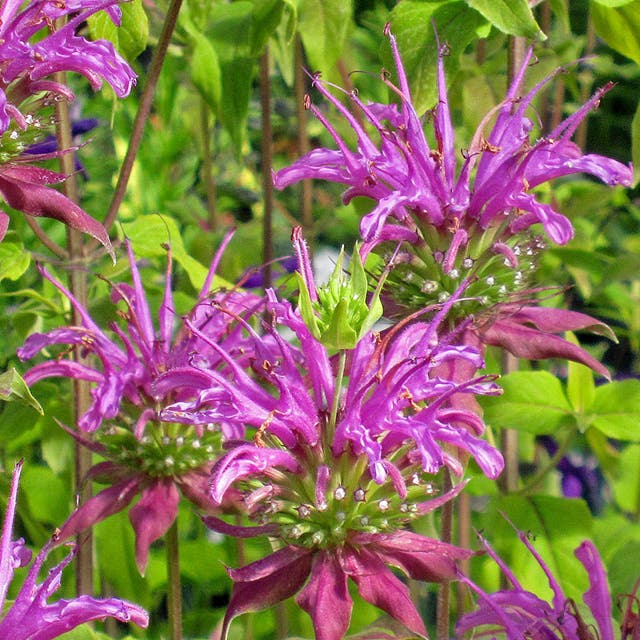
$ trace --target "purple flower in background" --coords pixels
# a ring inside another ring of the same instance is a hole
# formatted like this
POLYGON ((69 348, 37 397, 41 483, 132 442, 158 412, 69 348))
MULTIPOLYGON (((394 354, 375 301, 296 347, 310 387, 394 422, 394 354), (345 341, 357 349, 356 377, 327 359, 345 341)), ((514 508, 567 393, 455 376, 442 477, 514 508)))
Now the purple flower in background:
POLYGON ((314 76, 314 87, 333 105, 354 131, 357 143, 350 146, 309 98, 307 104, 335 141, 336 149, 317 148, 273 176, 278 189, 309 177, 345 184, 344 202, 361 195, 373 200, 373 210, 362 218, 363 256, 374 250, 384 254, 386 263, 399 244, 383 298, 387 316, 404 315, 449 297, 466 280, 470 281, 463 301, 451 311, 455 321, 474 315, 476 320, 472 328, 480 344, 500 345, 518 356, 532 359, 558 357, 578 360, 606 376, 608 371, 586 352, 555 334, 571 329, 591 328, 606 333, 607 328, 590 317, 561 310, 531 306, 537 292, 529 287, 538 254, 546 244, 533 230, 539 224, 552 242, 564 245, 573 235, 571 221, 538 198, 532 189, 554 178, 582 172, 592 174, 608 184, 631 185, 632 169, 610 158, 584 153, 570 140, 577 127, 612 85, 600 89, 589 101, 547 135, 532 141, 533 123, 527 115, 535 96, 558 72, 543 80, 522 98, 517 95, 533 51, 529 52, 504 101, 484 117, 460 160, 449 108, 442 58, 446 48, 440 50, 437 78, 439 100, 430 117, 434 146, 429 145, 422 121, 412 105, 411 93, 395 39, 387 28, 395 63, 399 87, 383 75, 383 81, 398 98, 399 104, 365 104, 355 92, 348 94, 358 118, 327 90, 319 76, 314 76))
MULTIPOLYGON (((42 269, 42 274, 66 296, 82 317, 82 324, 30 335, 17 354, 23 359, 30 359, 43 349, 56 345, 79 345, 85 353, 95 356, 97 365, 92 366, 61 357, 35 365, 23 376, 29 386, 47 377, 63 377, 86 380, 93 383, 91 406, 78 422, 79 431, 68 430, 77 441, 108 460, 95 465, 89 472, 90 479, 110 485, 79 508, 61 528, 61 541, 127 507, 138 494, 140 499, 129 513, 136 535, 136 559, 141 573, 146 565, 150 544, 165 533, 176 517, 181 493, 200 509, 212 509, 207 487, 212 461, 219 455, 221 437, 241 438, 243 433, 232 427, 199 424, 191 428, 166 421, 161 415, 161 409, 171 403, 194 397, 189 379, 219 365, 220 359, 216 351, 194 334, 185 324, 176 335, 176 317, 171 286, 171 257, 169 253, 163 297, 158 314, 158 331, 154 327, 149 305, 131 246, 127 243, 133 286, 123 283, 113 284, 112 297, 114 303, 124 302, 127 311, 120 313, 126 322, 126 331, 114 322, 110 327, 112 336, 102 330, 69 291, 42 269), (174 385, 159 392, 155 382, 168 371, 175 372, 174 385), (96 440, 87 439, 82 433, 96 433, 96 440)), ((242 334, 242 329, 232 327, 232 317, 216 309, 219 303, 245 317, 261 309, 261 298, 238 290, 218 291, 210 300, 209 293, 220 257, 231 238, 229 233, 214 259, 196 305, 188 320, 212 344, 223 343, 228 351, 241 357, 251 357, 251 344, 242 334)))
POLYGON ((116 598, 98 599, 84 595, 70 600, 60 600, 50 603, 49 599, 60 586, 62 570, 73 560, 73 551, 59 564, 51 569, 45 580, 38 584, 38 574, 56 540, 49 541, 37 555, 26 576, 22 586, 12 604, 5 610, 7 593, 16 568, 27 566, 31 559, 31 553, 25 546, 24 540, 12 541, 12 531, 15 514, 19 479, 22 466, 20 461, 15 467, 0 542, 0 609, 2 613, 0 624, 0 637, 15 640, 48 640, 58 637, 84 623, 107 618, 113 618, 124 623, 131 622, 146 629, 148 622, 148 614, 138 606, 116 598))
POLYGON ((566 597, 556 579, 528 539, 526 533, 518 532, 519 538, 534 557, 547 577, 553 596, 551 601, 547 602, 523 588, 513 573, 484 538, 480 537, 484 549, 499 566, 511 587, 494 593, 486 593, 465 576, 458 576, 479 596, 478 609, 461 617, 456 626, 456 632, 459 637, 471 630, 473 638, 506 638, 510 640, 597 640, 614 640, 612 622, 611 599, 606 572, 595 546, 587 539, 574 552, 589 576, 590 587, 583 595, 584 607, 566 597), (590 612, 592 620, 584 620, 585 610, 590 612))
MULTIPOLYGON (((231 488, 240 489, 255 527, 232 526, 214 517, 204 518, 209 527, 236 536, 268 535, 281 540, 282 548, 263 559, 228 573, 235 583, 221 636, 226 637, 231 619, 244 612, 265 608, 298 592, 297 602, 311 615, 318 640, 339 640, 349 627, 352 604, 347 588, 348 578, 354 581, 361 596, 419 634, 425 631, 405 585, 386 566, 393 565, 414 579, 439 581, 454 577, 456 561, 468 557, 470 552, 403 530, 410 521, 448 501, 462 489, 463 483, 445 495, 429 500, 437 491, 433 478, 444 466, 461 476, 468 456, 472 456, 485 474, 494 479, 503 469, 501 453, 480 438, 485 427, 476 413, 449 406, 454 395, 494 394, 500 392, 490 376, 453 380, 437 373, 444 363, 467 360, 475 371, 483 362, 473 348, 454 344, 438 330, 454 297, 429 320, 399 325, 382 336, 369 330, 358 337, 354 348, 344 348, 332 357, 325 343, 303 320, 301 312, 269 291, 267 309, 273 319, 260 336, 245 324, 246 332, 253 337, 255 359, 246 367, 220 345, 213 344, 228 367, 204 372, 194 383, 197 399, 176 403, 162 411, 164 419, 191 424, 218 422, 255 429, 253 440, 228 441, 228 450, 213 467, 210 496, 219 504, 231 488), (282 337, 283 333, 295 335, 297 347, 282 337)), ((301 279, 310 290, 312 276, 308 256, 299 234, 294 233, 301 279)), ((365 326, 336 298, 338 314, 326 322, 335 327, 336 317, 348 316, 351 330, 365 326)), ((169 372, 158 382, 159 388, 172 387, 177 374, 169 372)), ((332 330, 316 330, 332 344, 341 343, 332 330)), ((317 303, 329 296, 331 280, 325 291, 311 291, 317 303)), ((342 294, 353 290, 342 280, 342 294)), ((336 332, 348 337, 346 324, 336 332)), ((359 272, 352 266, 352 278, 359 272)))

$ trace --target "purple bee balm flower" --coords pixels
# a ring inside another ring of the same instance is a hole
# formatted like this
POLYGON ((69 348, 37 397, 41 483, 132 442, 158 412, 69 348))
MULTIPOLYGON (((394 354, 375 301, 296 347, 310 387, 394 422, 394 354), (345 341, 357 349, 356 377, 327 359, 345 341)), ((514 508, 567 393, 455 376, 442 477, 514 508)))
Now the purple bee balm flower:
MULTIPOLYGON (((133 286, 122 283, 113 285, 112 301, 126 303, 126 331, 114 323, 110 335, 102 330, 69 291, 42 269, 42 274, 66 296, 82 317, 82 324, 31 335, 17 353, 23 359, 31 359, 42 349, 57 345, 79 345, 85 353, 95 355, 97 364, 93 366, 61 357, 35 365, 23 376, 29 386, 47 377, 63 377, 86 380, 95 385, 92 391, 93 402, 78 423, 79 431, 68 429, 77 441, 109 460, 90 469, 89 478, 111 485, 92 498, 76 511, 61 528, 60 540, 65 539, 126 507, 140 494, 140 499, 129 513, 136 535, 136 559, 142 573, 146 565, 149 545, 165 533, 177 515, 179 497, 181 493, 200 508, 212 507, 206 487, 212 461, 219 454, 221 435, 237 439, 244 434, 233 425, 196 424, 193 428, 174 424, 163 419, 159 411, 166 405, 193 397, 192 379, 201 379, 209 367, 216 367, 220 360, 217 352, 185 326, 175 335, 176 316, 171 287, 171 257, 169 253, 163 298, 159 311, 158 331, 154 327, 150 309, 131 247, 127 244, 133 286), (160 389, 155 383, 167 370, 174 373, 173 386, 160 389), (81 433, 96 433, 96 440, 90 440, 81 433)), ((242 327, 231 327, 232 317, 216 309, 222 303, 236 314, 246 316, 262 308, 260 297, 237 290, 221 291, 208 298, 215 271, 223 251, 232 236, 228 234, 214 259, 196 305, 189 317, 189 325, 195 326, 212 344, 223 343, 228 351, 244 359, 251 356, 251 344, 242 334, 242 327)))
POLYGON ((73 560, 73 551, 59 564, 51 569, 43 583, 37 584, 38 575, 46 560, 48 553, 57 541, 50 540, 37 555, 27 574, 22 586, 12 604, 5 610, 6 596, 16 568, 27 566, 31 559, 31 552, 25 548, 24 540, 12 541, 12 530, 16 507, 18 484, 23 462, 18 462, 15 468, 0 541, 0 609, 3 613, 0 620, 0 637, 15 640, 47 640, 58 637, 84 623, 107 618, 113 618, 124 623, 131 622, 146 629, 148 622, 148 614, 138 606, 116 598, 98 599, 84 595, 71 600, 60 600, 50 603, 49 599, 60 586, 62 570, 73 560))
MULTIPOLYGON (((454 296, 430 320, 398 325, 383 336, 363 328, 356 315, 347 319, 360 330, 354 348, 342 348, 332 357, 326 345, 340 343, 335 314, 330 323, 337 331, 311 331, 299 311, 269 291, 267 309, 274 321, 259 335, 245 323, 246 332, 254 338, 256 359, 247 369, 220 345, 215 345, 229 369, 207 370, 211 382, 201 387, 195 400, 176 403, 163 411, 164 419, 187 423, 221 421, 257 429, 252 441, 228 442, 228 452, 215 463, 211 480, 211 497, 219 504, 231 488, 241 488, 248 512, 258 527, 234 527, 214 518, 204 519, 210 527, 237 536, 266 535, 280 539, 283 548, 264 559, 229 573, 235 584, 224 625, 223 638, 233 617, 247 611, 263 608, 299 592, 298 603, 311 615, 319 640, 339 640, 349 625, 352 603, 347 590, 348 578, 354 581, 362 597, 380 608, 417 633, 424 633, 423 623, 410 600, 406 586, 386 567, 391 564, 415 579, 438 581, 452 579, 456 561, 468 557, 469 552, 403 530, 410 521, 446 502, 462 489, 463 482, 445 496, 426 500, 436 492, 433 478, 444 466, 460 476, 467 457, 472 456, 485 474, 494 479, 504 467, 500 453, 480 438, 485 427, 476 413, 449 405, 454 395, 497 394, 500 390, 488 376, 454 380, 436 372, 446 362, 467 361, 475 372, 483 364, 477 350, 454 344, 438 331, 454 296), (296 347, 282 337, 283 330, 296 336, 296 347)), ((314 304, 324 301, 340 316, 346 307, 322 288, 315 289, 305 245, 299 234, 294 233, 300 278, 314 304)), ((169 371, 158 384, 171 386, 176 375, 169 371)), ((342 279, 343 295, 358 289, 342 279)))
POLYGON ((461 617, 456 626, 456 632, 459 637, 472 630, 474 638, 490 637, 494 638, 503 637, 509 640, 548 640, 552 639, 571 640, 614 640, 612 621, 611 601, 606 572, 595 546, 587 539, 574 552, 589 576, 590 586, 583 596, 584 607, 578 605, 570 598, 566 597, 556 579, 528 539, 526 533, 518 532, 519 538, 535 558, 547 577, 553 596, 551 602, 547 602, 523 588, 511 571, 491 547, 486 540, 480 537, 483 547, 499 566, 512 587, 492 594, 486 593, 465 576, 459 576, 479 597, 478 609, 461 617), (583 617, 585 611, 589 611, 593 620, 586 621, 583 617))
POLYGON ((374 250, 384 253, 401 244, 383 296, 386 316, 403 314, 447 298, 467 279, 466 300, 451 311, 455 321, 475 315, 474 329, 483 344, 499 344, 520 357, 537 358, 562 357, 581 361, 605 376, 607 370, 579 348, 553 334, 590 325, 606 330, 601 323, 560 310, 525 306, 535 297, 527 289, 536 266, 535 257, 544 247, 544 241, 532 232, 540 224, 551 242, 564 244, 574 235, 570 220, 539 199, 531 189, 554 178, 582 172, 592 174, 608 184, 631 185, 632 169, 614 160, 594 154, 583 154, 571 139, 578 125, 612 85, 607 85, 549 134, 532 141, 533 123, 527 114, 536 95, 558 72, 543 80, 522 98, 517 94, 533 51, 529 51, 503 102, 483 118, 459 163, 453 131, 441 52, 437 73, 439 100, 430 119, 435 147, 429 145, 421 120, 412 105, 411 93, 395 38, 387 27, 399 83, 397 87, 383 74, 383 80, 398 98, 399 104, 365 104, 355 92, 348 95, 359 115, 357 119, 314 75, 314 86, 348 122, 357 138, 353 149, 307 97, 307 105, 333 137, 337 149, 317 148, 274 175, 274 185, 281 189, 304 178, 317 178, 347 185, 344 202, 361 195, 374 201, 373 210, 362 218, 363 256, 374 250), (550 329, 539 327, 543 314, 550 329), (521 314, 514 314, 515 307, 524 307, 521 314), (492 119, 493 128, 485 133, 492 119))

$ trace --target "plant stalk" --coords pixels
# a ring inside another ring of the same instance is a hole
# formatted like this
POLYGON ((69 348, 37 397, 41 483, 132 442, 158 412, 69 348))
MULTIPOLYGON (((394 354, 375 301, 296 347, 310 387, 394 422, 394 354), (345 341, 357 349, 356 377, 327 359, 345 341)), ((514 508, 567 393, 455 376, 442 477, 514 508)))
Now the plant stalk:
MULTIPOLYGON (((450 622, 451 595, 450 582, 445 581, 438 585, 437 600, 436 627, 436 634, 437 640, 449 640, 450 636, 449 630, 450 622)), ((453 530, 453 502, 449 501, 442 506, 441 541, 449 544, 452 542, 453 530)), ((451 476, 448 469, 444 470, 443 493, 449 492, 452 488, 451 476)))
MULTIPOLYGON (((93 595, 93 535, 90 529, 76 536, 77 550, 75 561, 75 585, 77 594, 93 595)), ((92 483, 86 480, 87 474, 92 465, 92 455, 90 450, 75 442, 74 484, 79 506, 87 502, 92 496, 92 483)), ((58 148, 62 150, 72 148, 71 120, 67 101, 57 101, 55 106, 56 122, 56 133, 58 148)), ((80 200, 77 180, 74 171, 74 158, 72 152, 60 156, 61 172, 68 176, 63 185, 63 191, 68 198, 76 203, 80 200)), ((90 386, 89 381, 74 379, 73 384, 73 396, 74 418, 76 423, 91 405, 90 386)), ((69 271, 69 291, 85 309, 88 304, 86 271, 76 265, 69 271)), ((71 265, 82 262, 85 255, 85 248, 82 235, 79 231, 67 228, 67 260, 71 265)), ((77 325, 83 324, 79 314, 74 307, 72 313, 72 324, 77 325)), ((74 359, 83 364, 87 359, 82 357, 80 349, 74 349, 74 359)), ((67 75, 63 72, 59 72, 54 75, 57 82, 65 84, 67 75)), ((58 20, 55 25, 59 28, 64 24, 64 20, 58 20)))
POLYGON ((146 82, 142 93, 127 150, 104 224, 108 231, 117 218, 118 212, 127 190, 128 184, 142 139, 146 123, 149 118, 153 99, 159 78, 183 0, 171 0, 157 45, 152 57, 146 82))
POLYGON ((263 219, 263 281, 265 290, 272 286, 272 264, 274 255, 273 246, 273 212, 272 149, 271 102, 271 93, 269 69, 270 64, 269 48, 267 44, 260 59, 260 94, 262 129, 261 144, 261 164, 264 208, 263 219))
POLYGON ((167 591, 167 602, 169 626, 169 636, 170 640, 182 640, 182 594, 180 572, 178 522, 177 516, 173 523, 165 535, 168 586, 167 591))

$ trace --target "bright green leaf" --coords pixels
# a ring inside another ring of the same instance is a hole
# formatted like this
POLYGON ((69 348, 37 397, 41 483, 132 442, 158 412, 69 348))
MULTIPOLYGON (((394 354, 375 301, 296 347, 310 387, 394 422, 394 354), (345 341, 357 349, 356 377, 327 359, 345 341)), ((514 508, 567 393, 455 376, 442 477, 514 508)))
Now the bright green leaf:
POLYGON ((89 17, 88 21, 91 34, 94 39, 105 39, 113 42, 117 50, 129 61, 133 61, 147 46, 149 32, 148 19, 142 4, 142 0, 132 0, 120 5, 122 12, 122 22, 120 27, 116 27, 105 12, 101 11, 89 17))
POLYGON ((43 521, 53 525, 58 525, 68 517, 70 511, 69 494, 69 489, 61 479, 52 472, 48 467, 30 465, 25 467, 21 479, 21 488, 33 514, 39 521, 43 521))
MULTIPOLYGON (((459 58, 465 48, 476 36, 477 31, 487 24, 483 16, 463 2, 422 2, 414 0, 406 0, 396 5, 391 14, 391 23, 393 32, 397 39, 400 51, 411 89, 413 105, 418 113, 423 113, 434 106, 437 100, 436 81, 437 59, 438 55, 432 21, 437 30, 440 41, 449 43, 450 54, 445 59, 448 84, 452 82, 459 65, 459 58)), ((389 57, 386 63, 388 69, 394 69, 389 57)))
POLYGON ((185 269, 193 286, 196 290, 200 289, 206 277, 208 270, 188 253, 185 248, 177 224, 173 218, 167 216, 153 215, 138 216, 134 221, 122 225, 125 235, 130 239, 135 256, 143 257, 151 257, 167 255, 163 245, 170 244, 173 258, 185 269))
POLYGON ((640 441, 640 380, 629 379, 627 380, 611 382, 596 388, 594 400, 590 408, 591 424, 608 436, 617 439, 631 441, 640 441))
POLYGON ((640 64, 640 0, 636 0, 620 6, 605 6, 595 0, 590 1, 590 11, 597 34, 612 48, 635 62, 640 64))
POLYGON ((29 388, 15 368, 12 368, 0 375, 0 399, 6 402, 11 401, 16 401, 32 407, 42 415, 44 412, 39 402, 33 396, 29 388))
POLYGON ((13 242, 5 238, 0 245, 0 280, 4 279, 17 280, 26 272, 31 262, 31 255, 29 251, 26 251, 22 243, 18 242, 13 242))
POLYGON ((252 22, 252 27, 250 35, 250 46, 252 55, 259 56, 262 52, 266 44, 279 25, 281 20, 284 6, 283 0, 256 0, 254 4, 252 22))
POLYGON ((326 75, 331 73, 336 62, 341 55, 352 19, 353 10, 352 5, 352 0, 300 0, 298 8, 298 27, 311 68, 322 72, 326 75))
POLYGON ((631 130, 632 159, 634 170, 634 186, 637 185, 640 180, 640 101, 635 113, 632 121, 631 130))
POLYGON ((199 32, 194 31, 190 34, 192 47, 190 68, 192 81, 213 112, 218 114, 221 98, 221 71, 216 51, 210 40, 199 32))
POLYGON ((615 501, 621 509, 629 513, 640 513, 640 444, 633 444, 627 446, 620 455, 618 470, 613 482, 614 496, 615 501))
MULTIPOLYGON (((573 361, 569 361, 568 366, 567 395, 570 402, 575 411, 579 413, 585 413, 592 403, 595 396, 595 387, 593 371, 588 367, 584 365, 573 361)), ((573 344, 579 345, 578 341, 572 333, 568 332, 567 340, 573 344)))
POLYGON ((478 397, 484 411, 485 420, 493 427, 517 429, 536 434, 553 434, 562 426, 572 419, 572 410, 561 383, 556 377, 545 371, 525 371, 508 374, 499 380, 499 384, 504 390, 504 395, 496 397, 478 397))
POLYGON ((511 35, 522 36, 530 38, 546 38, 537 23, 527 0, 465 0, 467 4, 481 14, 498 29, 504 33, 511 35))
POLYGON ((607 7, 612 8, 616 8, 631 4, 635 0, 592 0, 597 4, 607 7))
POLYGON ((584 539, 589 537, 592 525, 592 518, 586 503, 582 500, 539 495, 530 497, 514 496, 492 498, 483 517, 484 535, 500 555, 524 587, 546 599, 550 596, 548 581, 537 562, 518 539, 516 531, 500 514, 504 513, 518 530, 527 533, 534 548, 541 556, 561 585, 567 597, 580 599, 587 584, 587 575, 581 563, 575 558, 573 551, 584 539))

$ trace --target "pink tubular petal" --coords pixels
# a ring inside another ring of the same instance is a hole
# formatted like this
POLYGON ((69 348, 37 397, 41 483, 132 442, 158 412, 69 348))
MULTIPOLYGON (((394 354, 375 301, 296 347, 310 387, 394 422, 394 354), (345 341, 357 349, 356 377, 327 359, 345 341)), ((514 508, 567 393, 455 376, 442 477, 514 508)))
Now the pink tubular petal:
POLYGON ((22 468, 24 461, 20 460, 15 465, 12 479, 10 492, 4 517, 4 521, 0 543, 0 612, 3 609, 5 602, 8 589, 13 577, 14 569, 21 564, 16 564, 16 557, 14 553, 14 546, 12 542, 13 522, 14 522, 18 488, 22 468))
POLYGON ((220 504, 224 498, 224 494, 235 481, 248 476, 261 474, 271 467, 281 467, 288 471, 295 473, 299 471, 299 465, 295 457, 283 450, 262 448, 251 445, 242 445, 233 449, 219 460, 214 467, 210 484, 211 496, 215 503, 220 504))
POLYGON ((584 601, 589 607, 598 626, 601 640, 614 640, 612 624, 611 598, 605 569, 598 553, 592 542, 586 540, 573 552, 580 561, 589 575, 590 587, 583 595, 584 601))
POLYGON ((226 613, 221 633, 221 640, 226 640, 232 619, 243 613, 265 609, 294 595, 305 582, 311 569, 312 559, 312 551, 295 547, 285 547, 262 559, 239 569, 228 571, 234 583, 230 601, 226 613))
POLYGON ((143 490, 140 500, 130 510, 129 517, 136 534, 136 562, 141 575, 144 575, 148 559, 150 544, 165 534, 176 518, 180 496, 172 478, 164 478, 157 481, 149 487, 143 490))
POLYGON ((230 536, 241 538, 248 538, 266 535, 274 535, 278 533, 279 527, 275 524, 269 524, 258 526, 238 526, 229 524, 222 520, 214 516, 208 516, 202 518, 203 523, 211 530, 230 536))
POLYGON ((296 603, 311 616, 315 632, 316 640, 341 640, 345 635, 349 625, 353 603, 347 587, 347 576, 344 572, 336 556, 328 551, 321 551, 314 556, 309 582, 296 598, 296 603))

